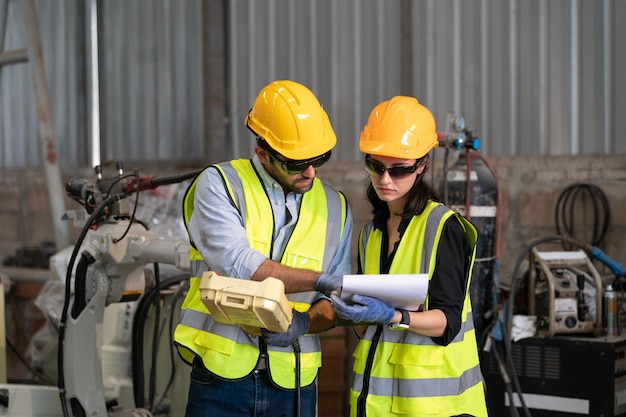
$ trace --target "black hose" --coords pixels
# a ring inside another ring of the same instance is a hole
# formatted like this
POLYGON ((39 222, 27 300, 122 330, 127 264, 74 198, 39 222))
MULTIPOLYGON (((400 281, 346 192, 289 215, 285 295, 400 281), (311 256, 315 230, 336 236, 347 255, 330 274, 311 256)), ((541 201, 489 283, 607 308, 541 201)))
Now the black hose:
MULTIPOLYGON (((159 334, 160 314, 160 291, 156 291, 153 297, 155 312, 152 345, 152 352, 149 383, 149 397, 148 401, 149 409, 152 410, 154 405, 154 401, 156 388, 156 378, 157 358, 159 334)), ((154 263, 155 288, 160 289, 160 275, 158 263, 154 263)))
MULTIPOLYGON (((512 332, 513 310, 515 299, 516 281, 519 274, 520 268, 523 261, 534 247, 540 244, 551 242, 559 242, 562 240, 560 236, 547 236, 549 237, 540 238, 533 241, 528 245, 524 249, 519 255, 513 270, 510 287, 509 298, 506 308, 505 321, 506 326, 503 327, 504 334, 503 338, 507 356, 507 361, 510 366, 510 371, 512 379, 519 391, 519 384, 517 381, 517 377, 515 372, 511 355, 512 354, 511 337, 512 332)), ((527 416, 529 415, 523 396, 520 389, 520 399, 523 408, 526 412, 527 416)))
POLYGON ((188 289, 186 285, 181 285, 180 289, 176 293, 171 302, 170 307, 169 334, 169 347, 171 371, 168 381, 162 393, 161 398, 155 403, 153 414, 161 414, 163 409, 162 404, 173 384, 177 367, 177 357, 175 353, 174 336, 174 331, 175 327, 174 322, 174 314, 175 310, 178 306, 179 301, 184 297, 188 289))
POLYGON ((205 169, 203 168, 198 170, 197 170, 186 173, 180 175, 159 177, 153 178, 151 182, 154 187, 156 187, 164 185, 168 185, 182 182, 186 180, 195 178, 205 169))
POLYGON ((136 408, 141 408, 145 407, 145 388, 143 348, 144 342, 144 328, 147 321, 149 311, 155 298, 158 302, 160 291, 175 285, 189 278, 189 274, 181 274, 161 281, 159 287, 155 286, 146 291, 139 301, 133 319, 133 330, 131 338, 131 361, 133 385, 133 391, 136 408))
MULTIPOLYGON (((583 183, 575 183, 565 188, 559 197, 557 203, 555 210, 555 222, 557 234, 568 234, 589 242, 594 246, 601 247, 608 229, 610 222, 610 209, 607 197, 601 189, 596 185, 583 183), (590 199, 593 209, 593 220, 591 238, 584 238, 575 235, 574 224, 580 224, 580 221, 576 219, 576 213, 585 208, 585 202, 590 199)), ((563 242, 565 249, 572 249, 569 247, 563 242)))
MULTIPOLYGON (((493 348, 494 357, 497 363, 499 371, 502 377, 505 387, 507 395, 509 398, 510 406, 509 404, 510 415, 514 417, 518 417, 518 413, 515 404, 511 382, 511 380, 507 371, 507 365, 504 361, 499 351, 498 343, 494 343, 493 348)), ((520 392, 520 396, 522 395, 520 392)))
MULTIPOLYGON (((507 365, 509 370, 510 378, 516 391, 518 392, 518 396, 523 410, 526 417, 531 417, 531 415, 524 398, 523 392, 520 385, 519 380, 515 371, 515 365, 513 361, 512 353, 512 347, 510 346, 511 334, 504 331, 504 337, 508 342, 510 349, 506 351, 506 355, 505 356, 507 365)), ((513 400, 511 397, 511 403, 513 400)))

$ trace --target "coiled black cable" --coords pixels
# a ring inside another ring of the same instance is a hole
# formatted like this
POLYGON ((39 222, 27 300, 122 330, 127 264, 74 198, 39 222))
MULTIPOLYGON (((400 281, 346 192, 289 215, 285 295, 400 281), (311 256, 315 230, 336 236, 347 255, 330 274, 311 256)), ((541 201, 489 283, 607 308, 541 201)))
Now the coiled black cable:
MULTIPOLYGON (((610 210, 608 200, 604 192, 596 185, 585 183, 575 183, 565 188, 558 199, 555 211, 555 222, 557 234, 566 234, 591 243, 592 246, 601 247, 608 229, 610 221, 610 210), (585 215, 590 203, 593 212, 591 213, 592 219, 591 232, 584 233, 580 226, 580 218, 585 215), (592 236, 581 236, 581 234, 584 234, 592 236), (578 228, 575 226, 578 222, 578 228)), ((563 240, 563 247, 567 250, 572 250, 573 245, 563 240)))

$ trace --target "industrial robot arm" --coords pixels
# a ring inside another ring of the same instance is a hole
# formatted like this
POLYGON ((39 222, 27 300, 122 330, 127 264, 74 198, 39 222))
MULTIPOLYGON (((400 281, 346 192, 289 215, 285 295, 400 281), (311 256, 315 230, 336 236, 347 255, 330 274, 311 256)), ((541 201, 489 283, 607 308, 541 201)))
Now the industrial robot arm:
POLYGON ((145 288, 144 268, 146 264, 156 262, 174 265, 183 271, 189 271, 188 244, 162 240, 136 223, 132 225, 126 236, 120 239, 127 227, 128 219, 117 223, 103 224, 90 236, 91 242, 83 252, 75 278, 76 288, 84 288, 84 296, 75 292, 69 306, 71 313, 67 319, 63 353, 63 374, 66 400, 74 416, 90 415, 101 417, 107 416, 103 388, 101 348, 102 342, 102 325, 105 307, 111 303, 136 300, 143 292, 145 288), (84 280, 84 285, 78 283, 84 280))
MULTIPOLYGON (((161 239, 134 220, 123 200, 132 193, 178 182, 195 177, 200 171, 176 177, 140 177, 136 174, 125 176, 118 162, 119 177, 102 180, 100 169, 96 168, 98 180, 95 184, 83 179, 71 179, 65 187, 71 197, 83 205, 90 216, 88 220, 81 222, 83 230, 71 258, 66 281, 66 298, 59 334, 59 388, 64 416, 89 417, 124 416, 151 416, 148 410, 121 411, 111 414, 106 406, 102 378, 102 325, 105 307, 112 303, 137 300, 145 288, 144 268, 149 263, 161 263, 173 265, 183 271, 189 271, 189 247, 187 243, 161 239), (80 259, 77 265, 74 288, 71 288, 71 271, 80 251, 80 259)), ((74 214, 65 218, 85 219, 79 215, 74 214)))

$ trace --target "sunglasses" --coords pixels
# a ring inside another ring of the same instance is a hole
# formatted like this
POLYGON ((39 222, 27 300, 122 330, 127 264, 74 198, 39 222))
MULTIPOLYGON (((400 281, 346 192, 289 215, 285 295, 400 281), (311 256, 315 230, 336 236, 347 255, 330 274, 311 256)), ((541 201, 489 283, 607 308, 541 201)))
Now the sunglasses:
POLYGON ((267 147, 265 149, 271 159, 278 163, 283 171, 289 175, 294 175, 299 174, 307 170, 309 166, 313 166, 314 168, 318 168, 325 164, 331 158, 331 150, 325 153, 316 157, 304 160, 288 160, 282 159, 276 151, 271 148, 267 147))
POLYGON ((367 172, 373 175, 382 176, 386 171, 392 179, 402 179, 407 177, 414 173, 417 169, 421 162, 421 160, 417 160, 414 165, 406 166, 401 166, 387 167, 381 162, 377 160, 370 158, 368 155, 365 159, 365 168, 367 172))

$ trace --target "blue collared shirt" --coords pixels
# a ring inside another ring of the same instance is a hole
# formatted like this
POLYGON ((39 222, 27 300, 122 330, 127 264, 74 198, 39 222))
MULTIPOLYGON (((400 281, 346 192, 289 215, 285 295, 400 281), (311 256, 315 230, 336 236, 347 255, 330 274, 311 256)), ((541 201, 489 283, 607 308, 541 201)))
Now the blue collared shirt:
MULTIPOLYGON (((196 186, 194 208, 189 224, 189 229, 195 246, 212 269, 221 275, 249 279, 267 258, 249 245, 243 219, 237 210, 231 203, 222 179, 217 170, 212 168, 204 171, 199 178, 196 186)), ((298 219, 301 194, 290 192, 285 196, 281 185, 268 175, 256 154, 251 160, 259 174, 270 201, 274 218, 274 229, 272 259, 278 262, 298 219)), ((338 250, 330 264, 329 270, 325 272, 337 275, 351 274, 351 255, 352 215, 348 206, 345 228, 338 250)))

